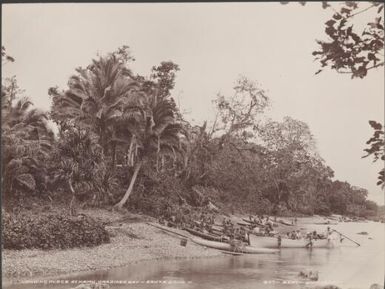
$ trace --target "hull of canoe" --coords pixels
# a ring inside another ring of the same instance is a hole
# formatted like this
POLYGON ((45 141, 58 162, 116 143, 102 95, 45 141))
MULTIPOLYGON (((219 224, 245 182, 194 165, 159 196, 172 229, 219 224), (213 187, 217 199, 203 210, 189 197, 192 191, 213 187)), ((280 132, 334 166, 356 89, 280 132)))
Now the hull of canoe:
POLYGON ((209 234, 208 234, 191 229, 187 228, 183 229, 185 230, 191 234, 195 236, 197 236, 207 240, 220 242, 223 241, 223 238, 209 234))
MULTIPOLYGON (((192 238, 191 240, 195 243, 204 246, 225 251, 233 251, 233 249, 231 245, 227 243, 221 242, 211 241, 199 238, 192 238)), ((276 249, 262 248, 258 248, 250 246, 243 246, 241 250, 236 252, 253 254, 270 253, 276 253, 277 251, 276 249)))
MULTIPOLYGON (((250 242, 251 246, 261 248, 309 248, 309 240, 302 239, 298 240, 295 240, 283 238, 281 240, 281 245, 279 246, 277 237, 270 237, 258 236, 250 234, 250 242)), ((337 242, 332 239, 322 239, 320 240, 313 240, 311 248, 331 248, 335 247, 337 242)))

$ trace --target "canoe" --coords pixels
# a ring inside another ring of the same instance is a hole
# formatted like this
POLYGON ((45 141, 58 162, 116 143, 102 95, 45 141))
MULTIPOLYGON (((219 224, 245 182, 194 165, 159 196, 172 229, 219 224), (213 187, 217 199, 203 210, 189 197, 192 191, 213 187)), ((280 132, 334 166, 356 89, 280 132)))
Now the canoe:
POLYGON ((278 222, 287 226, 294 226, 294 224, 289 223, 283 220, 279 220, 278 222))
POLYGON ((249 226, 252 224, 248 223, 237 222, 238 225, 243 226, 249 226))
POLYGON ((239 252, 225 251, 221 251, 221 253, 226 254, 232 255, 236 256, 243 255, 243 253, 239 252))
POLYGON ((338 223, 328 222, 318 222, 313 224, 317 225, 338 225, 338 223))
MULTIPOLYGON (((222 251, 228 251, 233 252, 233 247, 229 244, 228 243, 212 241, 193 237, 195 238, 191 238, 192 241, 197 244, 211 248, 218 249, 222 251)), ((275 249, 265 248, 259 248, 251 246, 243 246, 240 248, 241 249, 236 251, 236 253, 247 253, 251 254, 270 253, 275 253, 279 251, 275 249)))
POLYGON ((195 236, 197 236, 207 240, 221 242, 225 239, 224 238, 210 234, 205 233, 201 232, 188 228, 185 228, 183 229, 195 236))
POLYGON ((312 246, 309 246, 309 239, 302 239, 296 240, 285 238, 281 238, 281 245, 279 246, 277 237, 257 236, 253 234, 249 234, 251 246, 261 248, 319 248, 332 248, 336 246, 337 242, 332 239, 318 239, 312 240, 312 246))

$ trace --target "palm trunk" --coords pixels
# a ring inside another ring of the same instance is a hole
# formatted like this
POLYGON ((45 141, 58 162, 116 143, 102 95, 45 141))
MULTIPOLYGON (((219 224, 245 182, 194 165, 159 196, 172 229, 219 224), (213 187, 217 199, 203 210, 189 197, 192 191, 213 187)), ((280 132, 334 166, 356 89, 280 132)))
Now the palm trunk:
POLYGON ((142 165, 142 162, 138 162, 135 166, 134 173, 131 179, 130 185, 129 186, 125 194, 118 204, 117 202, 117 204, 114 206, 120 209, 123 207, 123 206, 127 201, 132 192, 136 179, 142 165))
POLYGON ((69 189, 70 189, 72 196, 69 207, 70 209, 70 215, 72 216, 76 215, 76 209, 74 207, 76 200, 76 194, 72 184, 72 178, 71 176, 68 180, 69 189))
POLYGON ((128 154, 127 163, 130 166, 132 166, 133 154, 134 137, 135 136, 132 136, 130 143, 128 154))

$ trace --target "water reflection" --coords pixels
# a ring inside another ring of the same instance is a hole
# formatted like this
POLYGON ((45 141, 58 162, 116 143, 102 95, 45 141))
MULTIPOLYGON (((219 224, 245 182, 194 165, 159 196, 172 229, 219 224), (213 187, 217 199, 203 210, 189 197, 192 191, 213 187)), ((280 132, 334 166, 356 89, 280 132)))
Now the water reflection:
MULTIPOLYGON (((285 282, 300 282, 298 273, 303 270, 313 270, 319 272, 319 280, 317 284, 333 283, 343 288, 369 288, 372 283, 382 284, 384 280, 384 225, 379 223, 365 223, 361 224, 346 223, 333 227, 350 236, 360 243, 360 247, 346 241, 341 247, 332 249, 282 249, 278 254, 231 256, 225 256, 212 258, 176 261, 150 261, 111 270, 71 276, 70 280, 121 280, 132 281, 157 280, 170 282, 170 284, 137 284, 113 285, 112 288, 128 289, 161 288, 170 289, 177 288, 181 289, 220 288, 228 289, 233 288, 248 289, 262 288, 266 289, 273 288, 285 289, 298 288, 305 288, 305 284, 281 284, 285 282), (355 234, 364 230, 369 232, 369 236, 355 234), (183 284, 171 284, 180 281, 186 282, 183 284)), ((70 285, 52 285, 42 286, 42 284, 35 286, 19 284, 4 288, 13 289, 39 288, 54 289, 69 289, 70 285)))

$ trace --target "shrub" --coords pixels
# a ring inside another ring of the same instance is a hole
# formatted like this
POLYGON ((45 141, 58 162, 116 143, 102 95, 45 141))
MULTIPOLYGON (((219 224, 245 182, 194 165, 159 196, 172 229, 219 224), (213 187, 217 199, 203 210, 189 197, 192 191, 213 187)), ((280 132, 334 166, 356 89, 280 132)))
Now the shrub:
POLYGON ((2 244, 4 249, 21 249, 28 248, 51 249, 61 249, 86 246, 94 246, 109 242, 109 235, 103 226, 95 221, 91 218, 84 215, 77 217, 71 217, 63 214, 55 213, 40 214, 38 215, 26 212, 17 214, 4 213, 2 225, 2 244))

